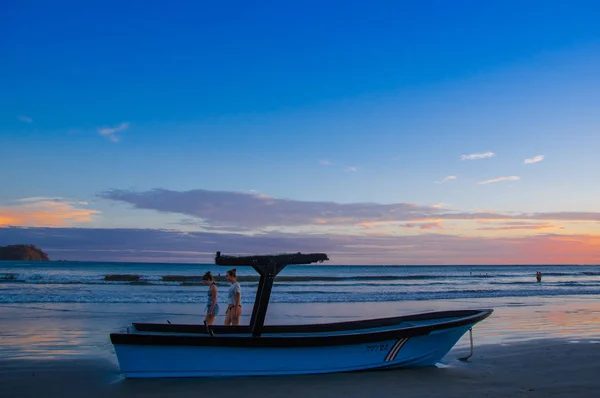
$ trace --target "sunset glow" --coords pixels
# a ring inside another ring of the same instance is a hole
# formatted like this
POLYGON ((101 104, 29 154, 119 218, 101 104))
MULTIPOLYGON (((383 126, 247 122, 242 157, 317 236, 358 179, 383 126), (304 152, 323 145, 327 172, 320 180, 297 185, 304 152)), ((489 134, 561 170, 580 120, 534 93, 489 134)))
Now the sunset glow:
POLYGON ((0 208, 0 227, 4 226, 59 227, 91 222, 93 218, 100 211, 78 208, 79 204, 74 204, 66 202, 42 200, 32 202, 25 200, 24 203, 9 207, 0 208))

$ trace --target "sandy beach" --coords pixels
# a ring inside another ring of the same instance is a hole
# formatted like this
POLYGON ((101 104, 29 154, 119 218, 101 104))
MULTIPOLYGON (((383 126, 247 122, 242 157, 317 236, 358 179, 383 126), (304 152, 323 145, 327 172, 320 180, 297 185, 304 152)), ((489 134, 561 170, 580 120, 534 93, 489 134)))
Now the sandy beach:
MULTIPOLYGON (((196 305, 77 305, 67 304, 3 305, 0 310, 0 397, 92 397, 99 396, 126 397, 230 397, 249 396, 272 397, 300 397, 305 395, 323 397, 407 396, 414 397, 508 397, 513 396, 544 397, 549 396, 594 397, 600 387, 596 374, 600 366, 600 305, 593 297, 539 298, 480 300, 476 307, 495 308, 495 314, 474 328, 475 353, 467 363, 457 360, 468 353, 468 335, 464 336, 436 368, 303 376, 260 377, 227 379, 166 379, 126 380, 122 378, 108 336, 110 332, 123 329, 133 320, 161 322, 167 319, 185 323, 197 321, 198 309, 196 305)), ((380 316, 388 312, 411 313, 448 308, 473 308, 473 302, 456 300, 449 302, 443 301, 315 305, 301 304, 273 305, 269 318, 270 323, 302 323, 329 320, 325 315, 335 313, 335 320, 380 316)))
POLYGON ((449 354, 450 359, 444 367, 434 368, 306 376, 264 377, 225 379, 175 379, 125 380, 120 377, 113 364, 108 360, 60 359, 50 361, 20 360, 0 362, 0 383, 3 397, 102 397, 238 397, 242 396, 261 397, 363 397, 367 396, 388 397, 528 397, 594 397, 600 387, 597 372, 600 367, 600 342, 591 340, 570 343, 563 339, 544 340, 516 343, 506 346, 479 346, 468 363, 456 360, 461 351, 454 351, 449 354))

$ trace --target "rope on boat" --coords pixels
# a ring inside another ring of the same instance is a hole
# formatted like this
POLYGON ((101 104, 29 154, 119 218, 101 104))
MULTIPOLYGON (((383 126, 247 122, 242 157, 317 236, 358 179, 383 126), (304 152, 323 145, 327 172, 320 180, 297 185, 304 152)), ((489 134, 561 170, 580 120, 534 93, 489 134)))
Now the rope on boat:
POLYGON ((469 359, 473 354, 473 343, 472 328, 469 329, 470 341, 470 352, 468 356, 459 358, 459 360, 467 362, 469 359))

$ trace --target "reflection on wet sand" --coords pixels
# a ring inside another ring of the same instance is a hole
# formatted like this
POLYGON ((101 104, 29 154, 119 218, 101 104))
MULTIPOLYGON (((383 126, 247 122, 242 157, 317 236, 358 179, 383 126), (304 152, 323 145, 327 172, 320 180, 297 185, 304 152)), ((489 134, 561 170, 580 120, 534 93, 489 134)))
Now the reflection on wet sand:
POLYGON ((569 300, 561 299, 559 303, 553 302, 558 300, 544 300, 543 306, 499 307, 495 309, 493 321, 487 323, 483 322, 477 326, 477 333, 487 343, 504 343, 534 339, 551 338, 595 338, 600 336, 600 304, 594 300, 585 299, 581 300, 569 300))
MULTIPOLYGON (((494 314, 473 328, 476 345, 507 344, 519 341, 548 338, 587 339, 600 339, 600 302, 588 297, 510 299, 464 300, 358 303, 279 304, 275 303, 270 307, 266 322, 271 324, 316 323, 401 315, 429 311, 471 308, 494 308, 494 314)), ((146 322, 201 323, 203 312, 197 305, 182 304, 67 304, 11 304, 0 306, 0 356, 13 359, 73 357, 101 357, 114 360, 114 352, 109 340, 109 333, 124 330, 133 321, 146 322)), ((468 344, 468 334, 456 346, 460 348, 468 344)), ((247 314, 242 323, 248 322, 247 314)))

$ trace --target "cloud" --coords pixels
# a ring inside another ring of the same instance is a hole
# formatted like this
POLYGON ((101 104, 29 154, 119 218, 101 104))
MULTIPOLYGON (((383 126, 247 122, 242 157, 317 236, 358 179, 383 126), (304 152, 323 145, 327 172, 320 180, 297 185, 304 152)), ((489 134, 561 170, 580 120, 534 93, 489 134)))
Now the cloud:
POLYGON ((346 170, 350 172, 356 172, 358 170, 357 167, 348 167, 346 170))
POLYGON ((504 222, 499 225, 490 227, 485 227, 477 228, 477 230, 484 231, 506 231, 529 230, 534 230, 557 229, 564 229, 564 227, 558 226, 548 223, 542 223, 520 222, 504 222))
POLYGON ((499 182, 504 181, 513 181, 518 180, 521 178, 517 176, 507 176, 505 177, 501 177, 483 181, 478 182, 478 184, 486 184, 499 182))
POLYGON ((201 190, 177 191, 158 189, 142 192, 114 189, 98 194, 100 198, 129 204, 136 208, 192 217, 198 220, 198 224, 214 229, 231 230, 246 230, 276 229, 307 226, 313 228, 338 226, 343 227, 347 226, 397 224, 409 222, 430 222, 438 220, 472 221, 481 220, 499 220, 508 221, 515 220, 600 221, 600 212, 497 213, 490 211, 480 211, 468 212, 443 208, 440 204, 430 206, 407 203, 380 204, 376 203, 347 203, 304 201, 274 198, 266 195, 237 192, 201 190))
POLYGON ((98 130, 99 134, 106 137, 111 141, 116 143, 116 142, 120 141, 120 137, 119 137, 115 134, 122 131, 124 131, 129 127, 129 123, 128 122, 124 122, 119 125, 115 127, 109 128, 102 128, 98 130))
POLYGON ((0 207, 0 226, 46 226, 50 227, 61 226, 67 226, 82 223, 91 222, 94 215, 99 214, 99 211, 79 207, 79 206, 88 204, 84 202, 73 202, 50 198, 25 198, 12 205, 0 207))
POLYGON ((17 117, 17 119, 25 123, 31 124, 32 122, 33 124, 33 119, 29 117, 21 115, 17 117))
POLYGON ((463 155, 461 156, 461 160, 476 160, 494 157, 496 153, 491 152, 487 152, 485 153, 473 154, 463 155))
POLYGON ((508 214, 489 211, 476 211, 474 212, 460 212, 442 213, 435 216, 437 218, 451 220, 458 220, 495 221, 518 220, 536 220, 582 222, 600 222, 600 212, 557 212, 535 213, 512 213, 508 214))
POLYGON ((516 215, 512 218, 525 219, 549 220, 562 221, 589 221, 600 222, 600 213, 592 212, 546 212, 544 213, 537 213, 516 215))
POLYGON ((319 164, 323 166, 331 166, 332 164, 333 163, 328 160, 323 160, 319 161, 319 164))
POLYGON ((446 176, 443 180, 439 181, 434 182, 436 183, 444 183, 452 180, 456 180, 457 178, 456 176, 450 175, 448 176, 446 176))
POLYGON ((539 155, 531 158, 528 158, 524 160, 524 164, 531 164, 540 162, 546 157, 543 155, 539 155))
POLYGON ((441 219, 433 222, 423 222, 411 223, 403 224, 402 227, 405 228, 409 228, 430 229, 443 229, 442 223, 441 219))
POLYGON ((440 210, 430 206, 421 206, 410 203, 385 204, 367 203, 356 203, 344 204, 333 202, 300 201, 287 199, 280 199, 262 195, 238 192, 194 190, 180 192, 162 189, 140 192, 114 189, 100 193, 101 198, 127 203, 139 209, 155 210, 159 212, 181 214, 198 218, 215 227, 231 227, 262 228, 266 227, 316 225, 320 219, 322 224, 355 224, 366 221, 377 221, 396 220, 405 221, 417 218, 424 218, 440 210))
POLYGON ((234 255, 288 252, 324 252, 329 255, 331 264, 402 264, 425 265, 522 264, 600 264, 600 253, 597 249, 600 244, 600 235, 563 235, 549 234, 519 238, 510 237, 496 238, 470 237, 436 233, 389 237, 381 236, 345 236, 326 234, 305 235, 277 233, 271 233, 255 236, 199 232, 187 233, 172 230, 142 229, 41 228, 10 227, 0 229, 0 242, 4 244, 29 243, 34 244, 48 252, 53 259, 108 261, 139 261, 213 263, 216 251, 234 255))

